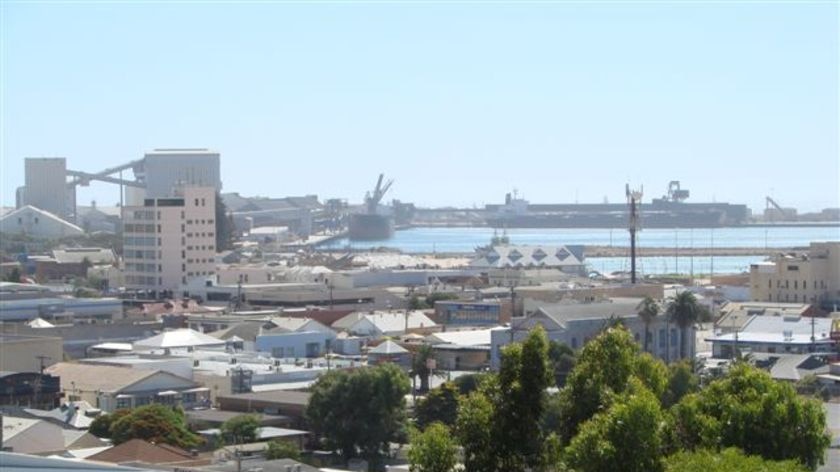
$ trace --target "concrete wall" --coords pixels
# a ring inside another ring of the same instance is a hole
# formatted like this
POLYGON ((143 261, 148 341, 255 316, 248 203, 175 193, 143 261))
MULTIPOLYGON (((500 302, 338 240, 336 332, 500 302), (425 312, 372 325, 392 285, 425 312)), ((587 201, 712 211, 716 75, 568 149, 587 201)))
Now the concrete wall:
POLYGON ((0 371, 33 372, 39 372, 41 364, 38 356, 45 356, 44 363, 45 368, 63 360, 62 338, 53 336, 47 337, 17 336, 13 335, 0 335, 0 371))
POLYGON ((255 345, 258 352, 268 353, 273 357, 298 358, 311 357, 319 357, 325 353, 327 340, 335 338, 324 333, 315 331, 298 332, 262 335, 257 336, 255 345), (308 350, 312 344, 316 345, 316 351, 313 353, 308 350))

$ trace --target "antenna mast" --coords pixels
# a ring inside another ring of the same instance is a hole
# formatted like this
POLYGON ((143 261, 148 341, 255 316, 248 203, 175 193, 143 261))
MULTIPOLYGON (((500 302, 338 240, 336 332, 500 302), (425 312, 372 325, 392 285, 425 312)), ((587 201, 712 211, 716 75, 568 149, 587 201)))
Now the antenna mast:
POLYGON ((632 285, 636 283, 636 234, 640 229, 640 209, 643 192, 643 188, 639 190, 631 190, 628 183, 626 186, 626 194, 629 210, 629 217, 628 228, 630 233, 631 281, 632 285))

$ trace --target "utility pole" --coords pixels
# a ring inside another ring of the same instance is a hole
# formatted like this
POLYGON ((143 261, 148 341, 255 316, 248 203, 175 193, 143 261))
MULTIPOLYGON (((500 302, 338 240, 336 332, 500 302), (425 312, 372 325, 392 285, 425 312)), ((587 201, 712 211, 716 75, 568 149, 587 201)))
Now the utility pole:
POLYGON ((39 360, 39 372, 42 376, 43 375, 45 368, 45 360, 51 360, 52 358, 48 356, 43 355, 39 355, 35 357, 39 360))

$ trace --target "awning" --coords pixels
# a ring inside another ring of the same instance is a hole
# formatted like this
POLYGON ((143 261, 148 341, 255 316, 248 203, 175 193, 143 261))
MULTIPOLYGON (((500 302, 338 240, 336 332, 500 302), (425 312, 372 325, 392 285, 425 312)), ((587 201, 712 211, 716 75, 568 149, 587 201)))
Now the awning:
POLYGON ((128 394, 119 394, 115 397, 118 399, 133 398, 134 398, 134 395, 128 394))
POLYGON ((171 390, 167 390, 169 391, 158 392, 157 395, 160 396, 172 396, 179 395, 179 392, 178 392, 171 390))
POLYGON ((209 392, 210 389, 206 387, 196 387, 198 388, 186 389, 188 390, 183 390, 182 393, 192 393, 205 392, 209 392))

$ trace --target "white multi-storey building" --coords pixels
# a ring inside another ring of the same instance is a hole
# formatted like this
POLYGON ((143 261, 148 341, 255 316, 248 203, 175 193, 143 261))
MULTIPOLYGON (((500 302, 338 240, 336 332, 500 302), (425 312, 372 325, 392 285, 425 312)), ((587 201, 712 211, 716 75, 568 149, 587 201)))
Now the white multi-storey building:
POLYGON ((124 232, 124 268, 126 288, 159 292, 177 290, 192 278, 215 275, 215 187, 182 187, 172 197, 146 198, 141 206, 125 207, 123 212, 124 232))

